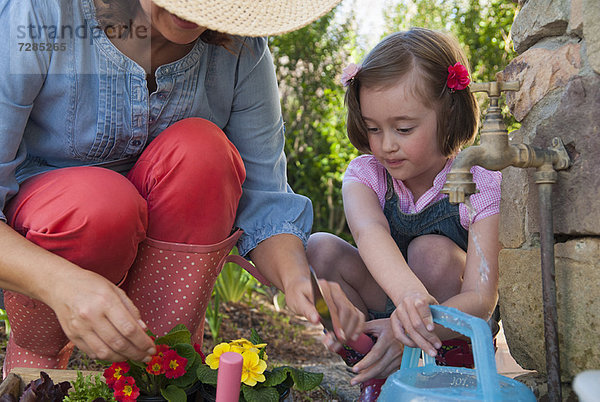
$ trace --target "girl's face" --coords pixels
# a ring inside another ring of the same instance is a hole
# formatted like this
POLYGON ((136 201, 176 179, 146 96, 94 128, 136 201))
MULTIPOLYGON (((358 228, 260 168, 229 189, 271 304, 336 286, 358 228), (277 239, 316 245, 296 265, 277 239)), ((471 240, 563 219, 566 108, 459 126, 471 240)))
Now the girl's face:
POLYGON ((409 74, 394 85, 380 90, 362 87, 360 91, 360 103, 363 119, 368 130, 368 141, 373 155, 387 170, 395 179, 402 180, 415 196, 415 201, 428 189, 433 185, 434 178, 441 170, 445 164, 447 159, 440 151, 437 140, 437 114, 435 110, 425 106, 415 94, 414 83, 415 74, 409 74))
POLYGON ((188 21, 182 19, 162 8, 156 5, 150 0, 139 0, 144 13, 150 23, 151 23, 153 36, 158 35, 170 42, 181 45, 190 43, 196 40, 206 29, 188 21))

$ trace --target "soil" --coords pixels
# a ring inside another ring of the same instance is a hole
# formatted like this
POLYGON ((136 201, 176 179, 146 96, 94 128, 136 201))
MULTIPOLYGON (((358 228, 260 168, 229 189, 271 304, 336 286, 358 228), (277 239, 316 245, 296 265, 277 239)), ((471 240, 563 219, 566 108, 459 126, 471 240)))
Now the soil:
MULTIPOLYGON (((287 309, 276 309, 270 299, 265 295, 253 293, 251 301, 221 304, 219 311, 222 317, 222 321, 216 341, 212 338, 208 324, 205 325, 203 348, 205 355, 209 354, 216 343, 241 338, 250 338, 251 329, 255 329, 267 345, 268 363, 269 367, 277 365, 292 365, 298 367, 309 365, 323 365, 340 361, 340 357, 325 348, 318 338, 322 332, 322 327, 310 323, 302 317, 297 316, 287 309)), ((91 370, 103 370, 102 366, 90 359, 76 348, 68 365, 68 369, 91 370)), ((336 399, 325 389, 320 387, 313 391, 301 393, 293 390, 292 397, 294 401, 322 401, 336 399)), ((0 324, 0 364, 4 358, 7 338, 4 329, 4 325, 0 324)))

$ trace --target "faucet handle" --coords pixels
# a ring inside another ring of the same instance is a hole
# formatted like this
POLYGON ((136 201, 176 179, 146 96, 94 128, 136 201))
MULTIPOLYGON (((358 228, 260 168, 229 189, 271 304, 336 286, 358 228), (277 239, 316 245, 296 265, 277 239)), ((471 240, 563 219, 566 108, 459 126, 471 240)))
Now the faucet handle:
POLYGON ((503 81, 499 80, 497 81, 478 83, 473 82, 469 86, 471 92, 487 92, 489 97, 499 97, 502 91, 518 91, 520 88, 520 81, 503 81))

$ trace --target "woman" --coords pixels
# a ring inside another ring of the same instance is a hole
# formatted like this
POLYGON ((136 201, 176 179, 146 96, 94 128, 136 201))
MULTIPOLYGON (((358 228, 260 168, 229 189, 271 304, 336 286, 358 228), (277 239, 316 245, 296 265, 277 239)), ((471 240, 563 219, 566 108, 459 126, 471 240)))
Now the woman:
MULTIPOLYGON (((109 0, 8 0, 0 6, 2 45, 0 92, 0 245, 0 287, 6 289, 5 302, 12 328, 4 365, 4 376, 14 367, 65 368, 73 344, 93 358, 116 361, 128 359, 147 360, 155 350, 145 328, 161 335, 179 322, 187 325, 201 342, 205 307, 224 258, 236 242, 241 255, 249 256, 263 276, 285 292, 287 305, 316 324, 319 318, 314 308, 304 247, 313 218, 309 199, 293 193, 286 182, 283 129, 273 65, 264 36, 298 28, 330 10, 338 0, 286 2, 285 9, 274 0, 242 7, 238 1, 109 0)), ((340 317, 339 339, 358 336, 364 317, 341 294, 340 286, 324 284, 333 314, 340 317)))

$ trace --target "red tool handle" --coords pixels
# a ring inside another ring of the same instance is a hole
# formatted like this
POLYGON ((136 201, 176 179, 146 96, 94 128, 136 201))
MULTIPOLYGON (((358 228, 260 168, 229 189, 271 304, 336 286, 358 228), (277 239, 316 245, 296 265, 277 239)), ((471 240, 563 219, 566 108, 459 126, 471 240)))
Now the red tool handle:
POLYGON ((362 333, 356 341, 349 341, 345 344, 350 347, 356 351, 364 355, 368 353, 371 349, 374 343, 370 337, 363 333, 362 333))

